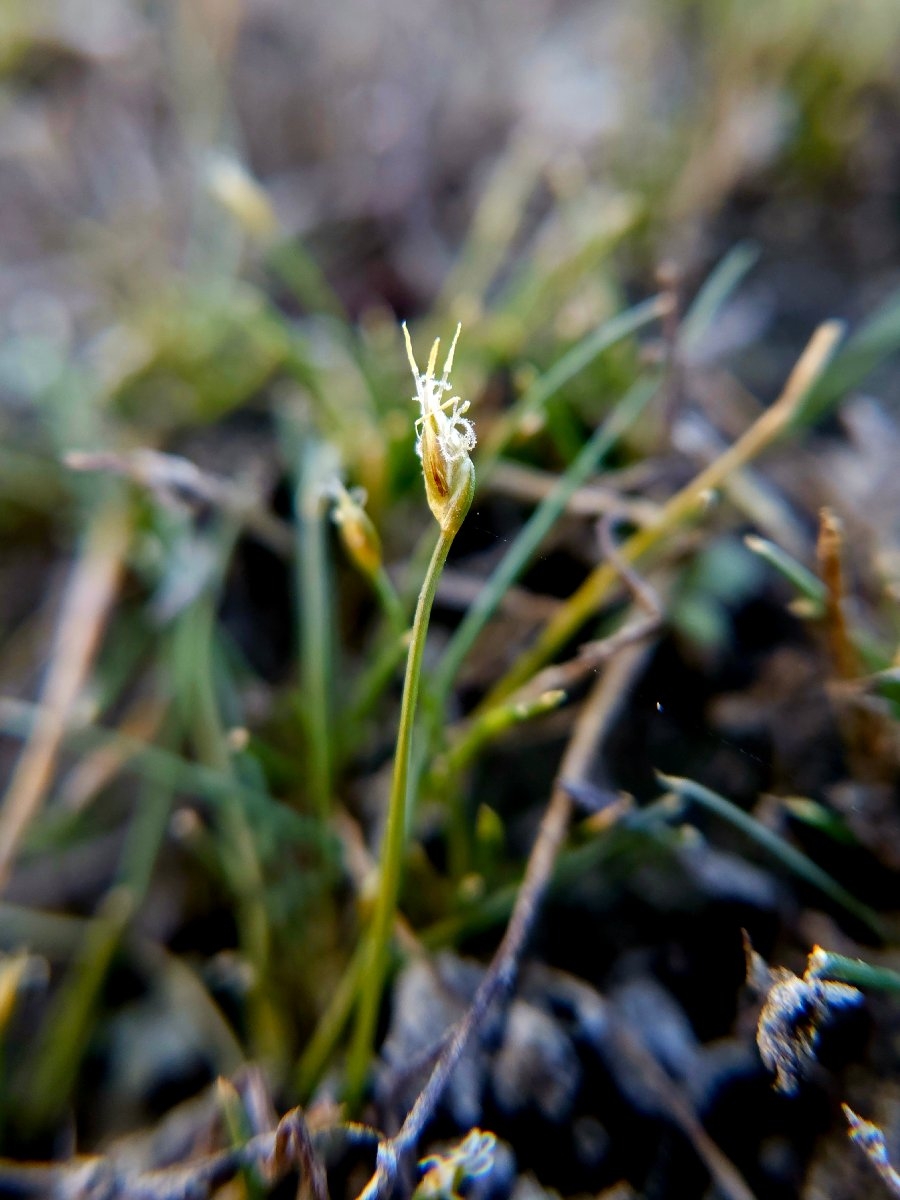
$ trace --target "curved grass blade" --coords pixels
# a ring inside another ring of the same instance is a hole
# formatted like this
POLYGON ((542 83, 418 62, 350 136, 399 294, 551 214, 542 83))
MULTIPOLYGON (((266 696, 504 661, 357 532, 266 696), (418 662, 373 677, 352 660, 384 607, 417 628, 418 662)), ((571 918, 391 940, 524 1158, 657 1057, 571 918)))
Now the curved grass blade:
POLYGON ((697 803, 738 829, 799 878, 812 886, 867 927, 881 939, 886 939, 886 930, 879 916, 804 854, 723 796, 690 779, 658 773, 657 777, 663 785, 682 799, 697 803))
POLYGON ((528 388, 501 420, 497 422, 484 442, 477 459, 478 480, 483 483, 487 472, 526 418, 540 411, 553 396, 605 351, 663 315, 667 301, 665 297, 655 296, 613 317, 588 334, 578 342, 528 388))
POLYGON ((695 349, 706 335, 723 307, 758 260, 761 250, 749 241, 737 244, 723 257, 705 281, 681 322, 679 340, 682 348, 688 351, 695 349))

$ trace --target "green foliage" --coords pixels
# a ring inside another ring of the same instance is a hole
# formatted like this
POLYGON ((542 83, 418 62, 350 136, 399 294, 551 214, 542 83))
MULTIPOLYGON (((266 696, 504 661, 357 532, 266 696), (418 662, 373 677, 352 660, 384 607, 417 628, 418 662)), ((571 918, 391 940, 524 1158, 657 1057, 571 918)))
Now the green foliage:
MULTIPOLYGON (((479 401, 477 447, 469 444, 466 408, 441 393, 417 430, 429 485, 424 496, 408 374, 394 315, 375 306, 351 320, 341 286, 305 242, 281 229, 260 184, 261 224, 237 203, 201 193, 182 257, 149 233, 80 227, 71 248, 96 295, 78 331, 11 329, 0 348, 0 383, 11 400, 0 412, 0 530, 11 547, 38 542, 77 559, 99 507, 117 502, 131 521, 119 584, 58 737, 40 806, 18 847, 23 862, 50 870, 59 857, 117 840, 106 895, 93 896, 75 927, 47 926, 43 911, 14 913, 7 939, 35 930, 54 944, 54 994, 32 1043, 10 1048, 15 1078, 32 1082, 25 1122, 52 1124, 73 1098, 86 1053, 103 1032, 105 982, 144 934, 141 910, 176 877, 185 911, 227 909, 231 923, 221 939, 248 970, 233 1007, 240 1046, 306 1099, 326 1072, 339 1069, 355 1012, 349 1092, 364 1095, 386 979, 415 936, 427 947, 457 942, 508 917, 522 867, 500 809, 477 775, 494 745, 553 718, 567 695, 542 669, 570 658, 599 617, 614 626, 624 592, 621 565, 600 562, 581 507, 610 465, 626 472, 612 508, 622 517, 622 562, 659 572, 668 625, 705 650, 726 646, 729 615, 776 570, 821 618, 825 585, 773 536, 740 542, 749 518, 728 485, 782 434, 801 438, 900 351, 900 298, 889 293, 829 361, 839 331, 832 329, 790 420, 704 468, 674 454, 666 391, 679 371, 716 354, 717 329, 764 251, 741 242, 712 264, 683 315, 648 283, 649 272, 695 217, 725 204, 747 175, 712 170, 747 95, 770 143, 769 170, 787 161, 793 186, 817 192, 845 160, 869 87, 890 88, 886 49, 898 18, 890 0, 865 5, 854 22, 826 20, 830 6, 688 0, 651 7, 654 35, 663 39, 695 21, 703 49, 669 122, 636 139, 629 108, 605 155, 603 189, 587 168, 578 187, 519 141, 500 155, 440 293, 410 331, 416 345, 464 320, 456 372, 461 396, 479 401), (452 538, 472 504, 467 533, 490 540, 489 506, 509 502, 519 515, 491 546, 464 615, 426 642, 428 615, 452 538), (523 580, 560 544, 585 579, 566 596, 540 597, 510 634, 523 580), (204 496, 122 465, 136 447, 185 455, 215 487, 204 496), (248 545, 267 549, 259 595, 234 603, 248 545), (335 495, 365 535, 348 566, 332 519, 335 495), (502 471, 513 463, 545 489, 535 501, 503 495, 502 471), (257 635, 280 660, 267 678, 237 643, 257 635), (71 451, 108 452, 115 466, 78 472, 65 464, 71 451), (461 721, 461 683, 472 668, 481 703, 461 721), (377 771, 400 730, 389 803, 377 771), (372 861, 388 802, 390 831, 383 858, 372 861), (404 904, 403 875, 428 894, 404 904), (428 914, 427 928, 407 929, 402 913, 428 914), (442 531, 432 564, 430 507, 442 531), (412 667, 401 710, 400 679, 407 654, 412 667), (435 856, 426 860, 418 840, 426 825, 435 856), (283 635, 271 613, 289 608, 283 635)), ((663 805, 625 814, 615 832, 582 829, 558 860, 559 885, 669 852, 673 839, 663 805)), ((726 798, 687 779, 664 780, 682 802, 709 810, 869 929, 883 934, 880 920, 819 866, 726 798)), ((44 603, 2 610, 8 652, 0 731, 32 745, 46 708, 5 694, 44 661, 61 586, 54 581, 44 603)), ((3 74, 12 80, 47 34, 19 2, 0 15, 3 74)), ((432 1184, 419 1194, 453 1198, 468 1169, 458 1152, 431 1162, 432 1184)), ((823 804, 794 802, 794 814, 842 845, 854 840, 823 804)), ((898 704, 898 673, 879 643, 868 687, 898 704)), ((180 963, 209 1003, 202 962, 180 963)), ((750 320, 749 350, 767 355, 750 320)))

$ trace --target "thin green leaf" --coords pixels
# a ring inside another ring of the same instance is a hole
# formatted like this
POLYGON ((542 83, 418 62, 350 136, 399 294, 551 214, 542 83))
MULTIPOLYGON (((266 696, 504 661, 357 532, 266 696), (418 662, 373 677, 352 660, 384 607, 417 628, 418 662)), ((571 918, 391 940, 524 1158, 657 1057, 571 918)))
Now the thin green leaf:
POLYGON ((679 340, 685 350, 694 350, 708 333, 723 307, 758 260, 760 249, 752 243, 742 242, 734 246, 717 265, 705 281, 681 322, 679 340))
POLYGON ((605 351, 659 318, 664 310, 665 300, 657 295, 609 319, 578 342, 528 388, 502 420, 498 422, 478 455, 477 462, 479 481, 483 482, 485 473, 520 427, 525 419, 540 411, 553 396, 605 351))
POLYGON ((827 371, 811 391, 799 420, 799 425, 809 425, 827 415, 843 398, 847 393, 861 386, 872 372, 888 359, 900 351, 900 289, 891 294, 875 313, 852 334, 827 371))
POLYGON ((693 801, 717 815, 742 832, 794 874, 818 890, 880 937, 885 938, 885 931, 879 916, 804 854, 723 796, 692 780, 656 773, 662 784, 684 800, 693 801))
POLYGON ((870 988, 900 994, 900 973, 890 969, 873 965, 863 960, 850 958, 818 948, 809 959, 814 966, 814 973, 817 978, 825 979, 848 984, 862 988, 870 988))
POLYGON ((748 535, 743 539, 746 546, 782 575, 797 591, 802 598, 808 602, 811 617, 823 615, 828 592, 820 578, 776 544, 766 539, 753 535, 748 535))

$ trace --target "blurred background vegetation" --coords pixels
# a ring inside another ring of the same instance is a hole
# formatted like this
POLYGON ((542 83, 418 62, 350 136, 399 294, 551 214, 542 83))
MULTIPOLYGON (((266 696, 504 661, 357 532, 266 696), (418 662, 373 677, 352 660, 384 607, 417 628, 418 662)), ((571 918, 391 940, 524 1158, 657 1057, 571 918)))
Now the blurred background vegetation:
MULTIPOLYGON (((407 319, 419 353, 463 322, 454 382, 476 421, 478 492, 437 597, 418 746, 419 797, 407 870, 403 955, 417 963, 442 947, 450 994, 466 994, 463 954, 484 961, 497 941, 585 686, 577 680, 567 705, 518 729, 500 694, 630 618, 630 602, 613 586, 567 627, 568 603, 599 562, 595 518, 613 512, 625 538, 658 521, 666 503, 761 416, 821 320, 846 320, 846 338, 773 453, 722 476, 714 504, 673 518, 646 564, 665 622, 618 682, 588 787, 637 800, 613 830, 591 817, 574 832, 533 958, 605 991, 636 989, 621 1010, 644 1033, 676 1011, 692 1068, 660 1059, 761 1196, 853 1196, 864 1184, 827 1083, 774 1100, 751 1049, 742 994, 742 925, 766 955, 802 964, 814 940, 891 961, 900 854, 896 723, 900 574, 900 8, 894 0, 490 0, 330 3, 319 0, 6 0, 0 9, 0 514, 0 950, 0 1135, 6 1156, 61 1159, 143 1128, 247 1061, 263 1064, 278 1107, 340 1092, 354 957, 371 899, 398 712, 404 634, 434 535, 414 448, 412 390, 397 323, 407 319), (362 489, 384 551, 371 578, 344 554, 331 512, 337 483, 362 489), (701 781, 751 820, 710 818, 695 790, 674 817, 659 807, 657 769, 701 781), (820 508, 838 514, 837 551, 815 553, 820 508), (755 1120, 736 1130, 730 1093, 757 1103, 755 1120), (828 874, 798 881, 787 846, 828 874), (520 657, 544 636, 543 660, 520 657), (748 532, 775 549, 754 554, 748 532)), ((651 1104, 624 1084, 611 1057, 555 1110, 543 1082, 523 1113, 496 1071, 469 1121, 495 1128, 547 1188, 704 1196, 709 1177, 651 1104)), ((442 1035, 441 988, 406 1021, 385 1008, 379 1117, 400 1103, 392 1072, 442 1035)), ((853 1087, 898 1131, 896 1020, 886 1009, 867 1060, 857 1035, 853 1087)), ((466 1131, 451 1102, 437 1131, 466 1131)), ((532 1008, 562 985, 534 982, 532 1008)))

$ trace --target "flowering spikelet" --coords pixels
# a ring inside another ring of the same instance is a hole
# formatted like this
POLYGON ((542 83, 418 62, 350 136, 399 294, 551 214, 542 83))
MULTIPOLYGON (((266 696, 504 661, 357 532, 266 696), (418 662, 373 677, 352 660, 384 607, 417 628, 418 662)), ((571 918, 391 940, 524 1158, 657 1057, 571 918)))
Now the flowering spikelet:
POLYGON ((325 492, 335 501, 332 511, 332 519, 339 530, 339 535, 345 549, 352 562, 367 575, 375 576, 383 564, 380 538, 364 507, 366 500, 366 489, 355 487, 348 491, 339 480, 332 480, 325 492))
POLYGON ((416 385, 416 395, 412 398, 420 405, 420 414, 415 423, 417 437, 416 450, 422 461, 427 500, 434 516, 445 531, 458 526, 470 503, 474 484, 474 470, 469 454, 476 442, 474 426, 465 416, 469 408, 469 401, 461 401, 459 396, 444 396, 452 390, 449 378, 461 326, 458 326, 439 378, 435 374, 440 339, 434 340, 425 372, 421 374, 415 359, 408 330, 404 322, 403 327, 408 358, 416 385))

